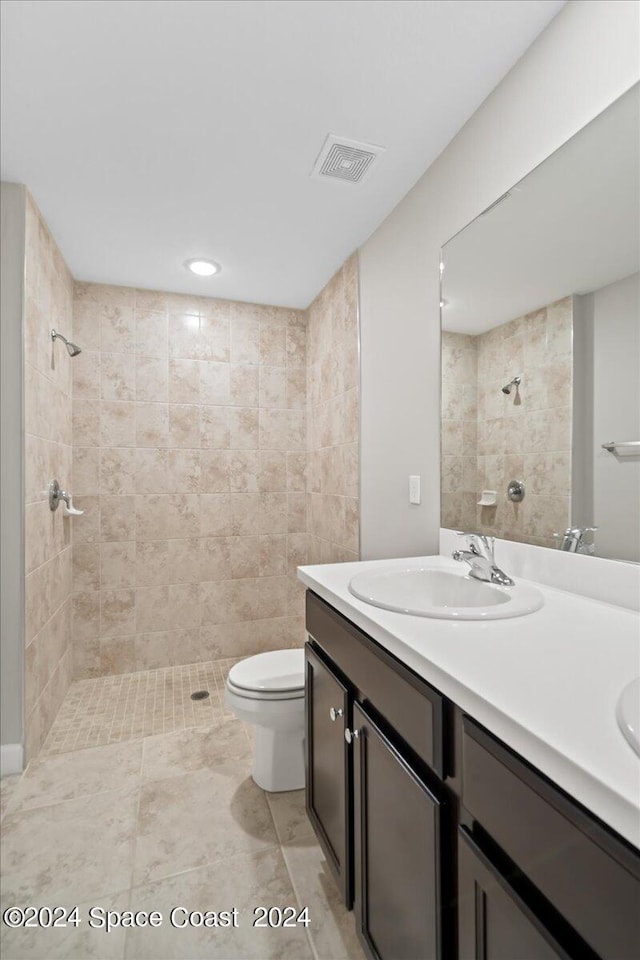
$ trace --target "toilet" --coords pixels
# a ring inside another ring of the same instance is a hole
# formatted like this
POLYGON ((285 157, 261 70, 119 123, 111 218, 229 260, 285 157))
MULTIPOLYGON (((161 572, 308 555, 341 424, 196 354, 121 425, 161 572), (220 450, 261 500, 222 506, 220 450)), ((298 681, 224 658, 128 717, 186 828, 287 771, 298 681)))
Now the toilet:
POLYGON ((254 726, 254 740, 252 778, 265 791, 275 792, 302 789, 305 784, 304 741, 305 697, 305 661, 303 649, 287 649, 262 653, 248 658, 234 665, 229 672, 226 683, 225 697, 227 705, 239 719, 254 726))

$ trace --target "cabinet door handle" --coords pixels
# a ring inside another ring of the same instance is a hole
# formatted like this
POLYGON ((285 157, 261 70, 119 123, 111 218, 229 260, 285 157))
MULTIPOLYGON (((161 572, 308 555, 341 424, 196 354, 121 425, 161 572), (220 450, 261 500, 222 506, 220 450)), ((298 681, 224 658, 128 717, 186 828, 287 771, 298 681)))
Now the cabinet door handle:
POLYGON ((360 736, 360 732, 357 728, 352 731, 347 727, 344 732, 344 736, 346 743, 350 744, 360 736))
POLYGON ((339 718, 343 716, 343 708, 337 708, 331 707, 329 713, 330 721, 335 722, 339 718))

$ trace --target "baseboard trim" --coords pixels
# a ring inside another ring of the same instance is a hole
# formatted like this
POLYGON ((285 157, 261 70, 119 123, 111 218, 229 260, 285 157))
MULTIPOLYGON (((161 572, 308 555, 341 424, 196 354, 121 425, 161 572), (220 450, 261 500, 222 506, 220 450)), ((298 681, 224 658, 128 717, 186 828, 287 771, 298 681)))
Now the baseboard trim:
POLYGON ((6 744, 0 745, 0 777, 21 773, 23 770, 23 745, 19 744, 6 744))

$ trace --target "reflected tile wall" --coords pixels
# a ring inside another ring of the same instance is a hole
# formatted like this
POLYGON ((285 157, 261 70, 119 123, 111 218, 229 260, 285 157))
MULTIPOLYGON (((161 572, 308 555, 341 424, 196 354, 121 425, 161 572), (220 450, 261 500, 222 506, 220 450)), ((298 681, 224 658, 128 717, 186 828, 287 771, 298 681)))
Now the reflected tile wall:
POLYGON ((63 345, 50 339, 52 327, 71 338, 73 281, 59 250, 31 197, 27 193, 26 213, 24 320, 25 507, 25 744, 27 759, 33 758, 39 751, 69 686, 72 672, 71 625, 71 520, 62 516, 62 508, 52 514, 48 504, 48 486, 51 479, 57 478, 62 486, 72 488, 72 361, 63 345))
POLYGON ((73 366, 73 446, 75 495, 86 514, 75 522, 73 550, 73 634, 76 677, 89 677, 246 655, 269 649, 300 645, 304 640, 302 592, 295 579, 296 565, 306 562, 306 316, 302 311, 77 282, 74 288, 74 335, 83 350, 73 366))
POLYGON ((442 331, 442 400, 441 469, 442 525, 454 529, 473 529, 476 522, 476 503, 478 499, 477 460, 477 387, 478 337, 442 331))
POLYGON ((443 424, 442 503, 443 525, 452 528, 472 528, 491 535, 548 546, 557 546, 552 534, 563 530, 570 524, 572 387, 573 383, 572 344, 573 298, 568 297, 474 337, 443 332, 443 424), (505 494, 511 479, 524 479, 526 487, 525 500, 519 504, 509 502, 505 494), (473 489, 476 502, 482 489, 497 489, 498 503, 495 508, 479 508, 470 498, 473 489), (501 388, 515 376, 523 378, 518 390, 505 395, 501 388), (473 344, 475 340, 476 376, 473 380, 473 344), (471 417, 476 414, 477 434, 472 430, 471 417), (476 457, 477 471, 474 479, 472 461, 476 457))
POLYGON ((308 456, 307 511, 309 563, 353 561, 359 559, 359 404, 358 273, 357 254, 349 259, 320 293, 308 310, 307 418, 308 422, 307 444, 308 456))

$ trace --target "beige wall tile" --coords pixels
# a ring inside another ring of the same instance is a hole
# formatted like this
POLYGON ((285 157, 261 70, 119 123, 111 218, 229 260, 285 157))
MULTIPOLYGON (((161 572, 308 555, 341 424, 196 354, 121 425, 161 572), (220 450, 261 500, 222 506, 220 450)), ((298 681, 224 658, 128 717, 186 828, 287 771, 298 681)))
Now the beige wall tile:
POLYGON ((101 395, 102 400, 134 400, 136 392, 135 386, 136 374, 134 357, 120 354, 103 353, 101 355, 100 375, 101 395))
MULTIPOLYGON (((136 583, 136 545, 134 541, 126 542, 104 542, 99 545, 100 557, 100 583, 103 589, 126 588, 136 583)), ((74 560, 76 550, 74 546, 74 560)))
POLYGON ((169 435, 169 413, 168 404, 158 403, 136 402, 135 407, 135 444, 139 447, 168 447, 169 435))
MULTIPOLYGON (((100 402, 100 442, 102 446, 115 447, 134 446, 136 442, 136 405, 131 402, 110 400, 100 402)), ((95 434, 92 442, 95 442, 95 434)))
MULTIPOLYGON (((200 322, 200 334, 199 355, 202 360, 228 362, 230 357, 230 326, 228 317, 223 315, 217 316, 211 316, 201 315, 200 322)), ((208 301, 209 305, 215 301, 208 301)), ((227 312, 223 309, 222 313, 227 312)))
POLYGON ((234 407, 229 410, 229 444, 232 450, 249 449, 257 450, 259 445, 259 409, 244 407, 234 407))
POLYGON ((287 405, 286 401, 287 385, 287 369, 283 366, 263 366, 259 368, 259 404, 261 409, 276 408, 285 408, 287 405))
MULTIPOLYGON (((73 436, 74 444, 85 446, 98 445, 100 441, 100 401, 80 397, 73 401, 73 436)), ((27 404, 27 395, 30 388, 27 382, 25 393, 25 407, 27 404)))
POLYGON ((134 540, 136 536, 136 496, 101 496, 100 537, 101 541, 119 541, 134 540))
POLYGON ((470 521, 482 531, 510 539, 527 540, 553 545, 552 535, 556 527, 565 528, 570 518, 570 449, 572 382, 571 341, 573 302, 569 297, 475 337, 443 333, 443 453, 442 464, 443 516, 448 527, 467 527, 470 521), (506 487, 512 479, 524 479, 528 492, 524 503, 519 505, 506 502, 506 487), (473 501, 482 489, 497 489, 499 502, 495 508, 479 508, 473 501), (523 377, 519 389, 507 396, 502 393, 502 385, 516 375, 523 377), (468 393, 475 383, 477 398, 477 424, 471 417, 473 405, 468 393), (474 351, 478 362, 473 366, 474 351))
POLYGON ((180 490, 190 494, 199 493, 201 472, 200 457, 201 451, 197 449, 169 449, 168 454, 168 490, 180 490))
POLYGON ((101 355, 99 351, 90 351, 83 348, 82 352, 75 358, 72 370, 73 374, 73 395, 76 399, 82 397, 96 399, 100 398, 101 376, 101 355))
POLYGON ((168 446, 176 448, 198 448, 200 439, 199 407, 195 405, 169 404, 169 425, 168 446))
POLYGON ((73 592, 99 591, 100 587, 100 544, 76 544, 73 551, 73 592))
POLYGON ((106 352, 132 354, 135 349, 135 326, 133 306, 128 303, 110 305, 106 303, 101 307, 100 320, 101 351, 106 352))
POLYGON ((168 357, 168 321, 166 311, 159 311, 140 309, 136 303, 136 353, 140 356, 163 359, 168 357))
MULTIPOLYGON (((79 373, 73 443, 92 451, 76 457, 84 504, 92 504, 83 527, 77 526, 79 590, 74 602, 75 666, 84 676, 221 656, 232 656, 304 641, 295 566, 307 558, 307 418, 318 419, 307 395, 307 334, 313 327, 316 341, 308 357, 320 370, 326 351, 332 356, 325 373, 333 393, 319 432, 332 442, 332 499, 322 501, 317 520, 324 532, 346 542, 333 548, 351 558, 357 517, 357 392, 353 362, 358 350, 355 260, 328 285, 324 300, 336 304, 335 310, 319 309, 322 295, 307 314, 284 309, 88 284, 76 284, 75 306, 92 355, 79 373), (92 393, 95 370, 102 380, 101 404, 92 393), (98 496, 92 496, 98 468, 98 496)), ((44 404, 33 414, 44 435, 50 428, 44 404)))
POLYGON ((227 580, 232 579, 232 566, 231 555, 233 538, 225 537, 199 539, 199 555, 200 562, 199 579, 204 582, 227 580))
POLYGON ((83 516, 75 518, 74 522, 73 543, 92 542, 99 542, 100 538, 100 518, 101 514, 100 505, 100 498, 93 495, 89 496, 79 496, 74 499, 75 506, 83 511, 83 516))
POLYGON ((284 365, 286 361, 286 319, 279 316, 275 312, 272 316, 262 318, 260 322, 260 363, 264 365, 284 365))
POLYGON ((170 358, 196 360, 200 359, 200 324, 199 315, 185 312, 170 312, 168 322, 168 349, 170 358))
POLYGON ((132 447, 104 447, 96 451, 100 458, 99 492, 104 495, 126 495, 136 493, 137 451, 132 447))
POLYGON ((200 447, 208 449, 222 449, 229 448, 230 442, 229 409, 221 406, 202 406, 200 410, 200 447))
MULTIPOLYGON (((136 538, 138 542, 146 540, 160 540, 168 538, 168 495, 136 495, 135 503, 136 538)), ((113 539, 124 539, 121 537, 113 539)))
POLYGON ((199 492, 208 494, 227 493, 230 489, 230 479, 231 475, 243 481, 250 470, 242 463, 238 464, 238 458, 243 455, 224 450, 200 450, 199 455, 199 492))
MULTIPOLYGON (((260 359, 260 327, 259 320, 245 315, 236 315, 240 312, 236 308, 231 319, 230 358, 232 362, 241 363, 258 363, 260 359)), ((241 305, 244 314, 249 305, 241 305)))
POLYGON ((170 616, 169 585, 162 585, 158 586, 140 587, 136 589, 136 628, 138 632, 148 633, 146 632, 162 631, 170 624, 170 616))
MULTIPOLYGON (((307 491, 305 554, 309 562, 339 562, 344 559, 356 559, 358 554, 359 432, 359 408, 357 259, 354 255, 337 273, 309 308, 306 344, 306 385, 300 375, 300 369, 305 363, 305 347, 299 340, 299 327, 294 321, 290 324, 287 338, 288 376, 288 405, 294 409, 288 415, 288 450, 297 450, 306 433, 306 456, 293 461, 296 467, 290 470, 289 489, 298 492, 307 491), (297 406, 304 410, 302 398, 306 396, 306 422, 294 419, 297 406)), ((294 612, 300 607, 300 594, 292 582, 289 602, 294 612)), ((302 502, 295 501, 296 507, 292 524, 299 531, 302 527, 302 502)))
POLYGON ((136 569, 134 582, 139 586, 161 585, 170 582, 172 574, 172 566, 170 562, 169 550, 171 543, 166 540, 156 540, 144 541, 138 538, 135 547, 135 557, 136 569))
POLYGON ((81 646, 87 641, 94 641, 100 634, 100 602, 101 596, 99 592, 75 594, 72 603, 72 625, 74 645, 79 642, 81 646))
POLYGON ((169 474, 169 451, 161 448, 136 448, 135 453, 135 492, 139 494, 154 493, 159 494, 168 492, 169 474))
POLYGON ((197 360, 179 359, 170 359, 168 369, 168 400, 173 403, 198 403, 200 396, 200 364, 197 360))
POLYGON ((139 401, 166 402, 169 398, 168 382, 169 372, 168 361, 165 359, 138 355, 135 359, 135 399, 139 401))
POLYGON ((136 591, 132 589, 121 589, 115 590, 110 588, 101 591, 100 604, 100 637, 106 637, 122 636, 135 634, 136 628, 136 591))
POLYGON ((127 673, 136 669, 135 643, 135 636, 101 638, 99 646, 100 675, 127 673))
POLYGON ((230 367, 229 363, 200 362, 198 378, 199 388, 198 402, 202 404, 219 405, 228 404, 231 396, 230 379, 230 367))
POLYGON ((259 403, 259 367, 255 365, 232 363, 230 367, 230 401, 233 405, 257 407, 259 403))
MULTIPOLYGON (((99 432, 99 357, 90 353, 91 343, 84 343, 83 365, 77 367, 60 344, 51 342, 50 331, 53 326, 70 338, 74 336, 72 312, 73 281, 54 240, 31 198, 27 193, 25 217, 26 232, 24 337, 25 341, 24 390, 25 422, 25 642, 27 646, 24 675, 26 712, 25 736, 27 760, 33 759, 44 740, 69 682, 67 667, 71 640, 70 600, 73 578, 71 555, 71 521, 60 510, 52 514, 47 503, 48 484, 53 477, 74 494, 72 443, 74 413, 81 440, 83 435, 90 446, 99 432), (80 398, 74 412, 72 401, 72 382, 75 377, 80 398)), ((78 482, 86 490, 97 491, 96 459, 87 451, 74 459, 78 482)), ((96 572, 87 556, 85 578, 89 583, 96 572)))
POLYGON ((100 491, 100 450, 96 447, 78 447, 73 448, 73 495, 97 495, 100 491))
POLYGON ((171 573, 171 583, 194 583, 200 581, 200 542, 198 537, 184 538, 179 537, 169 541, 169 561, 171 573))

